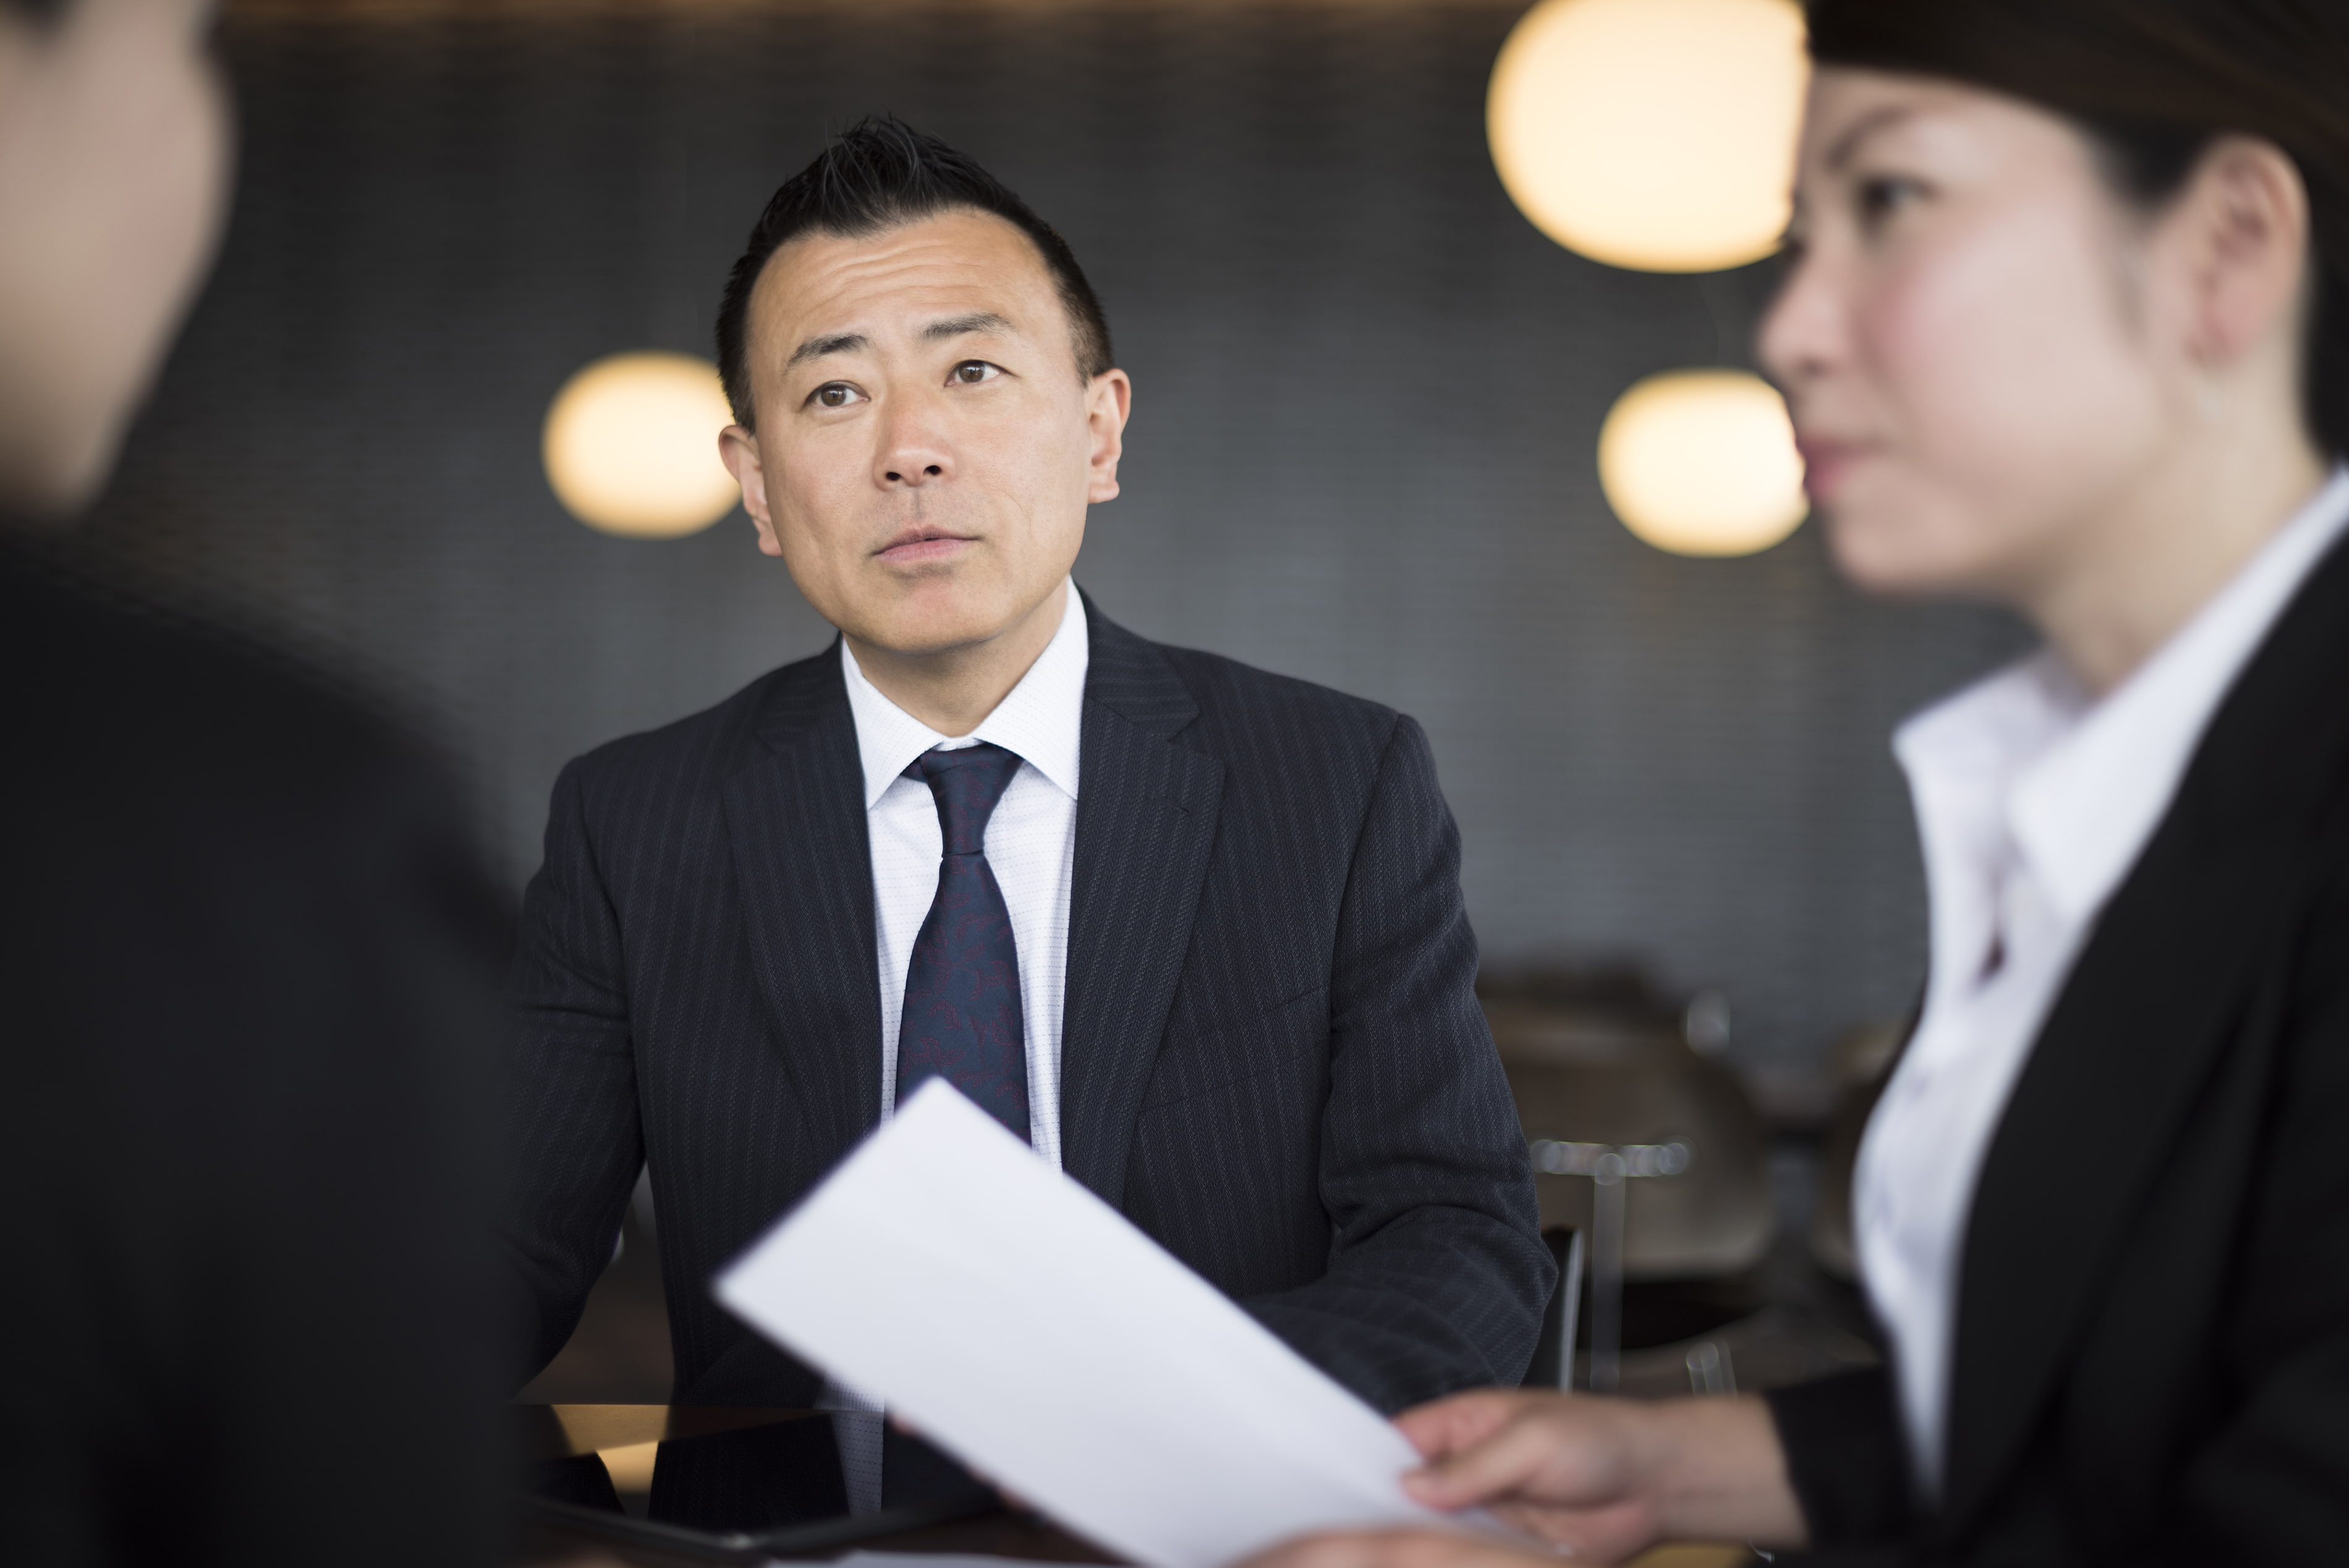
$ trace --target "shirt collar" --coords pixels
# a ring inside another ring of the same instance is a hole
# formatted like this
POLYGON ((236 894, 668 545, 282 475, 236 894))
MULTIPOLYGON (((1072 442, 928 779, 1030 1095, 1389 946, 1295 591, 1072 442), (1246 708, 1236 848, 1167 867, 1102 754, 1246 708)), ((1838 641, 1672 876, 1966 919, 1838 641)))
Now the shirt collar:
POLYGON ((1013 751, 1073 800, 1078 793, 1083 693, 1090 658, 1087 620, 1080 593, 1069 583, 1062 619, 1050 642, 1015 686, 968 737, 946 737, 904 711, 869 682, 844 640, 841 647, 843 677, 856 727, 867 810, 872 809, 915 759, 936 746, 984 740, 1013 751))
POLYGON ((2090 918, 2118 886, 2164 815, 2206 727, 2233 683, 2317 562, 2349 524, 2349 469, 2336 468, 2326 483, 2190 621, 2116 688, 2092 702, 2049 651, 2034 654, 1918 715, 1900 728, 1894 745, 1918 798, 1920 818, 1950 813, 1953 797, 1976 802, 1971 835, 2003 833, 2057 914, 2076 923, 2090 918))
POLYGON ((2085 920, 2114 892, 2156 829, 2219 706, 2302 583, 2349 521, 2349 469, 2336 468, 2328 481, 2201 610, 2018 779, 2007 812, 2019 851, 2058 911, 2073 920, 2085 920))
POLYGON ((1910 782, 1930 893, 1930 984, 1936 996, 1978 975, 1996 929, 1999 867, 2013 852, 2002 812, 2015 777, 2055 741, 2086 707, 2086 698, 2052 654, 2043 652, 2018 661, 1913 717, 1898 730, 1893 748, 1910 782))

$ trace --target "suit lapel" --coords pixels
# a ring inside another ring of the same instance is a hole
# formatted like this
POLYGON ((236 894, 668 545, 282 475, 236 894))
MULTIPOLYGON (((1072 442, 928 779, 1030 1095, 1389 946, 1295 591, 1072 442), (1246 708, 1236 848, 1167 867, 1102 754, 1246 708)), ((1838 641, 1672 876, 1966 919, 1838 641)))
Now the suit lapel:
POLYGON ((1121 1202, 1133 1131, 1189 946, 1191 929, 1216 833, 1225 769, 1221 762, 1174 741, 1198 717, 1195 702, 1161 651, 1102 617, 1087 600, 1091 649, 1085 695, 1061 1053, 1063 1161, 1065 1171, 1113 1205, 1121 1202))
POLYGON ((2024 1446, 2069 1355, 2139 1197, 2184 1143, 2199 1093, 2246 1001, 2250 978, 2292 893, 2292 866, 2282 857, 2242 853, 2220 859, 2166 845, 2167 853, 2148 857, 2106 913, 2032 1052, 1984 1161, 1963 1255, 1951 1377, 1944 1514, 1950 1529, 1961 1530, 2024 1446))
POLYGON ((2261 969, 2302 899, 2311 839, 2334 810, 2349 725, 2349 545, 2322 562, 2220 707, 2163 821, 2132 873, 2102 913, 2021 1075, 1982 1169, 1963 1257, 1951 1384, 1942 1528, 1961 1533, 2003 1479, 2040 1420, 2107 1270, 2153 1181, 2189 1140, 2199 1094, 2240 1021, 2261 969))
POLYGON ((803 1123, 826 1163, 877 1121, 880 1093, 879 1005, 873 891, 860 756, 835 644, 829 653, 781 672, 758 715, 754 758, 726 779, 724 799, 733 861, 755 973, 772 1011, 771 1034, 802 1098, 803 1123))

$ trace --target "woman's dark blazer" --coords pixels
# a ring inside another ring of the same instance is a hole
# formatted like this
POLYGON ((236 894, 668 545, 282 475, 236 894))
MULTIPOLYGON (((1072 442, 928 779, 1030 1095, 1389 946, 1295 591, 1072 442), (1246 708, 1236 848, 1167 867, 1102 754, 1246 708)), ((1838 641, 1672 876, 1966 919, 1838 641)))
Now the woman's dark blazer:
POLYGON ((1799 1387, 1771 1397, 1794 1483, 1822 1557, 1879 1562, 2296 1564, 2349 1562, 2349 547, 2335 547, 2310 578, 2222 703, 2153 839, 2099 919, 2039 1037, 1987 1153, 1964 1244, 1940 1503, 1916 1501, 1890 1377, 1880 1369, 1799 1387))

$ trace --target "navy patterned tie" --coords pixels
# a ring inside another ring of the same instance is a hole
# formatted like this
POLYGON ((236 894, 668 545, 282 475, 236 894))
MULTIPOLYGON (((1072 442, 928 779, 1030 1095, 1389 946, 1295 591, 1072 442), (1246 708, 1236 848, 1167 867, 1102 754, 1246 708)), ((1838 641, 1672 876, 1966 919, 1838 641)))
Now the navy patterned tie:
POLYGON ((900 1103, 928 1077, 940 1076, 1025 1140, 1030 1130, 1020 991, 1014 934, 1004 897, 982 851, 987 823, 1023 759, 1001 747, 981 742, 969 748, 926 752, 905 770, 905 776, 926 782, 936 800, 944 841, 937 891, 914 945, 907 974, 898 1050, 896 1093, 900 1103))

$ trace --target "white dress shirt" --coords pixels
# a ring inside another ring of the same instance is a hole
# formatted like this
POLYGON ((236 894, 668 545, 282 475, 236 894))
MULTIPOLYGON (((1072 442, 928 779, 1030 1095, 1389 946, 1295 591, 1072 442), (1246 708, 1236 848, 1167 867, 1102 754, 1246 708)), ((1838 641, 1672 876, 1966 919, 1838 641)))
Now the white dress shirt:
POLYGON ((2121 884, 2155 831, 2220 702, 2311 570, 2349 521, 2349 469, 2337 469, 2323 488, 2177 634, 2115 690, 2092 702, 2049 651, 2029 656, 1910 718, 1893 743, 1911 786, 1931 906, 1930 979, 1920 1026, 1867 1128, 1855 1178, 1855 1242, 1867 1292, 1890 1338, 1900 1403, 1922 1487, 1939 1494, 1961 1258, 1979 1168, 2033 1042, 2102 907, 2121 884))
MULTIPOLYGON (((1019 981, 1032 1147, 1057 1169, 1061 1162, 1060 1068, 1084 686, 1091 659, 1086 615, 1073 583, 1067 584, 1063 617, 1050 642, 1015 687, 968 736, 947 738, 906 713, 870 683, 843 641, 841 660, 862 759, 872 866, 881 1013, 880 1118, 894 1115, 899 1034, 910 954, 938 888, 944 839, 933 793, 926 782, 903 771, 925 752, 988 742, 1006 748, 1022 759, 985 828, 983 849, 1010 915, 1019 981)), ((879 1505, 879 1402, 829 1383, 821 1405, 851 1413, 835 1420, 853 1511, 868 1512, 879 1505)))
POLYGON ((937 891, 944 841, 934 794, 926 782, 903 771, 925 752, 988 742, 1003 747, 1023 759, 987 824, 983 844, 1011 921, 1019 982, 1032 1146, 1056 1168, 1060 1165, 1059 1068, 1080 762, 1082 698, 1090 655, 1086 616, 1071 583, 1059 630, 1020 681, 969 735, 949 738, 903 711, 870 683, 843 642, 843 666, 863 765, 874 886, 881 1008, 881 1116, 885 1121, 895 1110, 898 1037, 911 951, 937 891))

